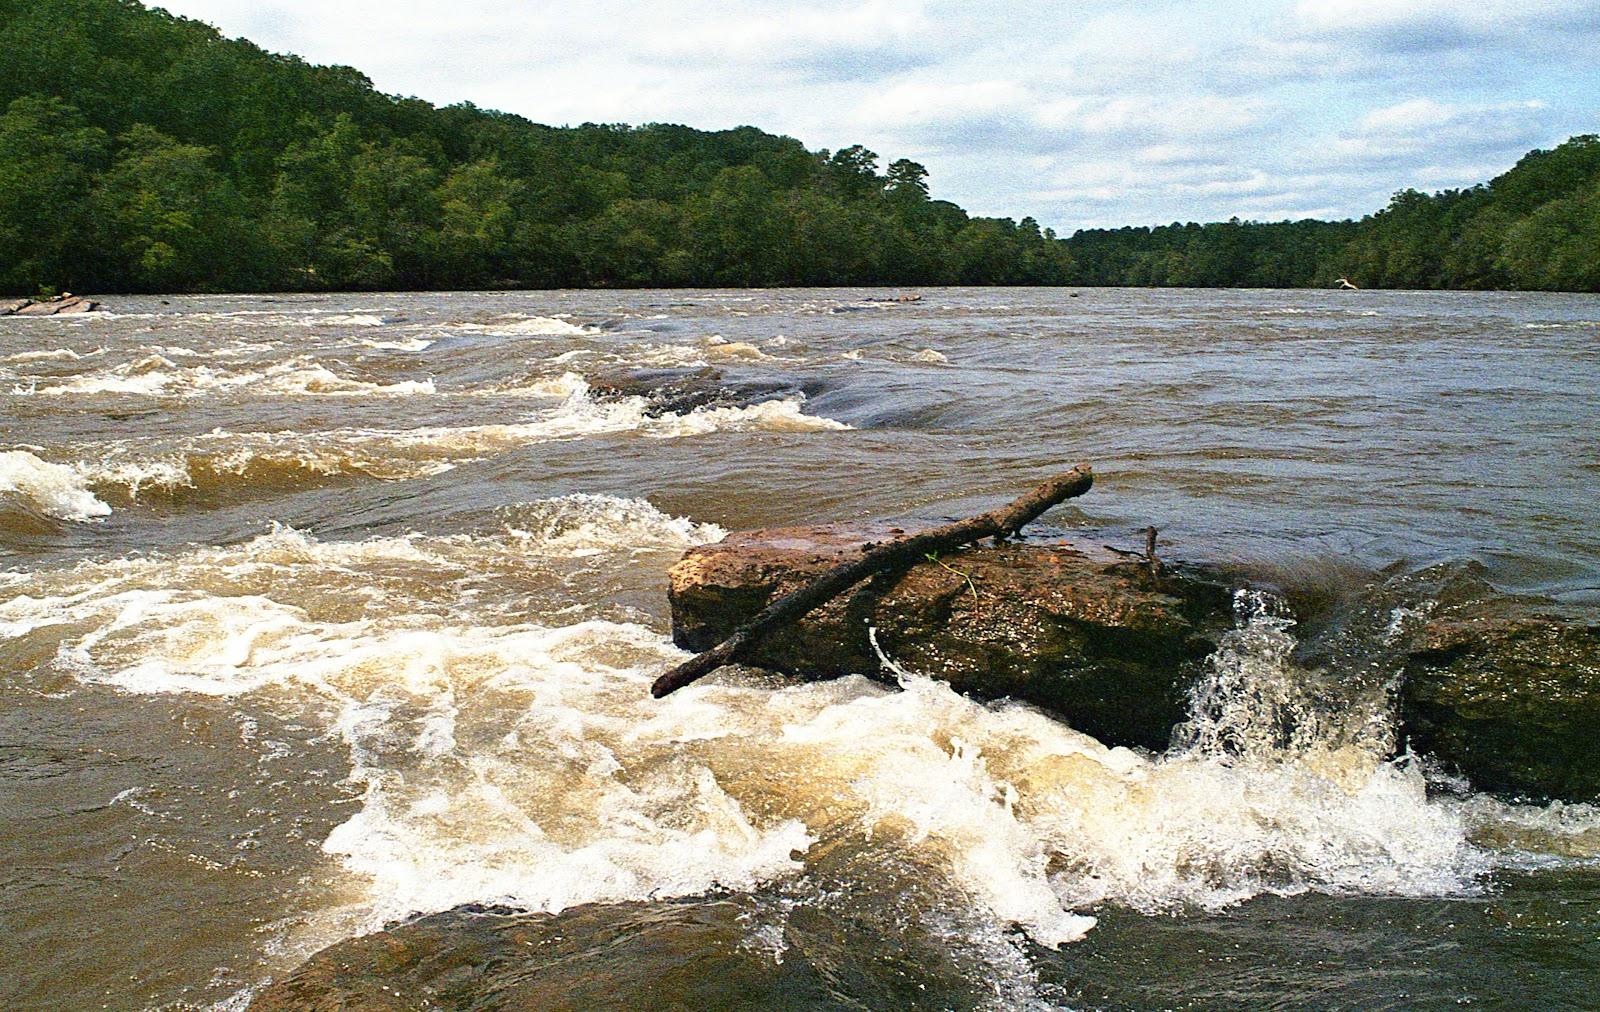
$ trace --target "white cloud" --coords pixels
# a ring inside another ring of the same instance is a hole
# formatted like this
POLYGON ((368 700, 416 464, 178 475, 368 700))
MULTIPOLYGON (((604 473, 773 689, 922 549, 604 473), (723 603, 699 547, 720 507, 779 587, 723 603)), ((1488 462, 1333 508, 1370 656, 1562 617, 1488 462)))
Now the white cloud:
POLYGON ((861 3, 786 9, 744 17, 726 17, 708 8, 703 16, 658 35, 650 34, 639 40, 642 49, 680 57, 785 62, 797 56, 842 51, 909 49, 918 46, 931 28, 919 2, 888 2, 884 0, 871 0, 861 3))
POLYGON ((866 99, 856 110, 854 116, 860 122, 873 125, 885 123, 907 125, 960 123, 982 118, 1013 116, 1026 110, 1033 102, 1027 90, 1015 82, 1003 80, 982 80, 959 84, 923 80, 902 82, 866 99))
POLYGON ((1178 93, 1165 95, 1071 98, 1047 104, 1037 111, 1037 120, 1045 125, 1071 129, 1087 134, 1160 139, 1164 141, 1234 135, 1260 124, 1268 113, 1267 104, 1261 100, 1178 93))
POLYGON ((1501 31, 1522 26, 1564 22, 1595 13, 1588 0, 1300 0, 1295 9, 1295 17, 1305 26, 1326 31, 1355 30, 1392 30, 1431 26, 1464 30, 1491 29, 1501 31))
POLYGON ((1522 123, 1531 124, 1548 105, 1541 100, 1530 100, 1475 106, 1438 101, 1430 98, 1417 98, 1370 111, 1361 119, 1360 130, 1367 135, 1415 135, 1424 131, 1435 134, 1442 129, 1475 129, 1485 134, 1522 123))
POLYGON ((1361 127, 1364 132, 1390 134, 1415 131, 1419 128, 1443 124, 1458 114, 1460 107, 1426 98, 1417 98, 1368 112, 1361 120, 1361 127))
POLYGON ((1498 151, 1512 157, 1539 143, 1546 136, 1548 104, 1535 99, 1487 104, 1453 103, 1422 96, 1368 111, 1351 129, 1328 141, 1320 156, 1325 162, 1330 156, 1347 162, 1389 164, 1402 160, 1415 161, 1416 157, 1447 158, 1498 151))

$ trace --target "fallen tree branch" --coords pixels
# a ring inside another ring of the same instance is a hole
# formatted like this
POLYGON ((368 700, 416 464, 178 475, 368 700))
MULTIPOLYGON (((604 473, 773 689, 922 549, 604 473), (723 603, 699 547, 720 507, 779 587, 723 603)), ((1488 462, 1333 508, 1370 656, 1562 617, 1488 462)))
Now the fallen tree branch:
POLYGON ((806 585, 780 597, 714 647, 664 673, 652 684, 651 693, 657 699, 689 684, 720 667, 738 661, 771 631, 801 618, 868 577, 886 571, 908 568, 930 553, 952 550, 986 537, 1008 538, 1054 505, 1087 492, 1093 483, 1090 466, 1081 465, 1043 484, 1004 507, 887 543, 863 545, 862 554, 829 570, 806 585))
POLYGON ((1105 549, 1122 557, 1141 560, 1145 565, 1147 571, 1152 578, 1161 579, 1165 568, 1156 553, 1157 527, 1145 527, 1145 548, 1143 552, 1128 550, 1109 545, 1102 545, 1105 549))
POLYGON ((1152 579, 1160 580, 1163 572, 1163 566, 1156 552, 1156 546, 1158 534, 1158 530, 1155 526, 1146 527, 1146 537, 1145 560, 1148 571, 1152 579))

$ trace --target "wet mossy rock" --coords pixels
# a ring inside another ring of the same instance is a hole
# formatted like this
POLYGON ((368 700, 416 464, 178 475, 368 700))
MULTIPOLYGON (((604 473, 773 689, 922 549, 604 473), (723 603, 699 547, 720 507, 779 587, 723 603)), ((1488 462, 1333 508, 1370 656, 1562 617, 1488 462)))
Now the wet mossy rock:
POLYGON ((585 905, 555 915, 471 906, 421 917, 332 945, 262 991, 248 1007, 254 1012, 418 1012, 443 1009, 583 1010, 613 1008, 716 1008, 735 994, 759 1007, 776 1007, 788 993, 826 994, 808 980, 804 966, 788 967, 742 944, 752 904, 738 897, 585 905))
POLYGON ((1532 606, 1525 598, 1489 598, 1452 608, 1427 622, 1409 646, 1401 697, 1401 722, 1413 750, 1434 756, 1466 777, 1475 788, 1505 794, 1593 801, 1600 797, 1600 620, 1532 606))
MULTIPOLYGON (((1163 749, 1173 726, 1185 717, 1187 687, 1232 621, 1231 597, 1225 584, 1189 567, 1170 567, 1156 579, 1144 564, 1084 546, 1015 543, 972 547, 871 579, 761 641, 747 662, 804 678, 879 673, 881 666, 868 641, 867 627, 876 627, 879 644, 896 663, 980 698, 1013 697, 1042 707, 1108 743, 1163 749)), ((708 650, 776 597, 794 590, 870 543, 906 532, 886 525, 827 525, 738 532, 718 544, 693 549, 671 570, 669 590, 675 643, 690 651, 708 650)))
MULTIPOLYGON (((839 909, 825 900, 800 905, 770 890, 669 899, 580 905, 554 914, 470 905, 393 924, 377 932, 333 944, 261 991, 248 1008, 253 1012, 410 1012, 475 1009, 538 1012, 588 1012, 592 1010, 865 1009, 973 1008, 993 1005, 992 985, 950 950, 948 938, 912 921, 891 926, 839 909)), ((888 912, 891 897, 881 897, 879 907, 888 912)))

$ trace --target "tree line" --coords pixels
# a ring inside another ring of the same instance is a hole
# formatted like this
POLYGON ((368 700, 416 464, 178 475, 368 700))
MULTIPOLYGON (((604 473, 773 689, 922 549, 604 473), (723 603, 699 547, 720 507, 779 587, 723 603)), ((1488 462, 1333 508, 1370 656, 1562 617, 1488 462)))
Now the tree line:
POLYGON ((1486 186, 1431 195, 1405 191, 1386 209, 1359 222, 1241 222, 1085 231, 1063 239, 1031 219, 977 217, 930 195, 925 167, 904 158, 887 163, 859 144, 831 153, 749 127, 710 132, 667 124, 552 127, 466 104, 445 107, 383 94, 354 69, 311 65, 131 0, 0 0, 7 50, 0 72, 0 291, 237 291, 518 287, 1019 284, 1320 286, 1343 274, 1364 285, 1400 287, 1516 287, 1600 290, 1600 145, 1590 136, 1530 156, 1486 186))
POLYGON ((1327 287, 1343 277, 1362 287, 1409 289, 1510 289, 1600 292, 1600 137, 1581 134, 1552 149, 1531 151, 1507 172, 1487 183, 1429 194, 1410 189, 1399 191, 1385 208, 1358 221, 1229 222, 1078 231, 1067 241, 1074 258, 1069 275, 1076 284, 1154 286, 1327 287))

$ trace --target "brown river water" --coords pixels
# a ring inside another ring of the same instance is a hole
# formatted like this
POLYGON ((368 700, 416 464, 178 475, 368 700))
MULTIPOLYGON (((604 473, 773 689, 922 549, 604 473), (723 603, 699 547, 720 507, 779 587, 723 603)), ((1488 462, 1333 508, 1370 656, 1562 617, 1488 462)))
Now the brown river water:
POLYGON ((0 1008, 238 1008, 322 948, 397 923, 497 957, 393 999, 397 1008, 1600 1008, 1600 806, 1511 802, 1465 792, 1395 746, 1372 656, 1419 602, 1374 597, 1365 637, 1313 673, 1296 666, 1297 627, 1261 596, 1242 595, 1240 628, 1212 665, 1209 716, 1163 756, 1107 746, 1029 708, 970 701, 910 671, 898 687, 860 677, 802 686, 719 676, 658 702, 646 687, 672 661, 664 573, 685 549, 747 526, 858 518, 954 518, 987 507, 1080 460, 1095 465, 1095 490, 1044 517, 1041 533, 1133 546, 1152 523, 1169 558, 1226 562, 1307 600, 1359 598, 1374 574, 1473 566, 1502 588, 1600 608, 1600 297, 1568 295, 953 289, 902 305, 869 291, 492 293, 111 298, 111 313, 0 324, 0 1008), (590 382, 625 369, 716 368, 725 397, 682 411, 595 393, 590 382), (1304 686, 1342 678, 1359 688, 1333 709, 1304 686))

